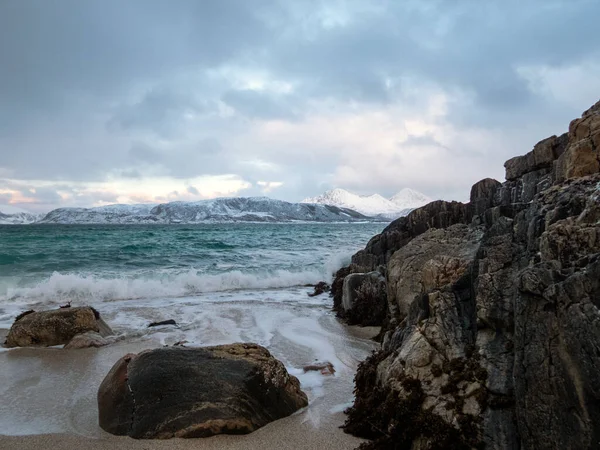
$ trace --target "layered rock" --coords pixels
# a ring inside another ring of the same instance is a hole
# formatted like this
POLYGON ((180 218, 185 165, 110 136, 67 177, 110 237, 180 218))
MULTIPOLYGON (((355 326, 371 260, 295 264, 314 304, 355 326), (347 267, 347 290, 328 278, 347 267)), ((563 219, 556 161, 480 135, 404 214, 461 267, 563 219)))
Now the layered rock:
POLYGON ((282 363, 274 358, 265 348, 254 344, 233 344, 200 348, 169 347, 146 351, 136 355, 130 354, 120 359, 106 376, 98 391, 99 423, 104 430, 117 435, 127 435, 135 438, 154 439, 207 437, 218 434, 242 434, 249 433, 273 421, 287 416, 307 405, 307 396, 301 391, 298 379, 288 374, 282 363))
POLYGON ((600 102, 570 124, 569 133, 539 142, 529 154, 507 161, 507 181, 503 184, 487 179, 474 185, 468 205, 431 204, 392 224, 352 259, 357 266, 387 265, 388 318, 381 350, 361 365, 356 376, 356 402, 349 412, 346 431, 374 440, 369 448, 444 449, 449 448, 528 449, 586 449, 600 446, 600 228, 600 102))
POLYGON ((47 311, 29 311, 17 317, 9 332, 5 343, 7 347, 44 347, 68 344, 75 336, 89 332, 99 333, 104 337, 112 333, 109 326, 102 320, 98 312, 90 307, 70 307, 47 311))

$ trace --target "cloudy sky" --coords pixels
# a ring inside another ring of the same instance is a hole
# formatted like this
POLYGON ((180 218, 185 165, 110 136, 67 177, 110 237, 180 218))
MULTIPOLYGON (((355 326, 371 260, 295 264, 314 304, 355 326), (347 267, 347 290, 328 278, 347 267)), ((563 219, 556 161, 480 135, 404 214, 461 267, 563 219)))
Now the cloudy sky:
POLYGON ((260 195, 295 201, 337 186, 362 194, 378 193, 388 196, 407 186, 437 198, 466 200, 471 184, 486 176, 504 180, 503 161, 528 151, 540 139, 566 131, 568 122, 600 98, 600 40, 597 35, 600 0, 533 1, 417 0, 0 0, 0 205, 12 204, 40 212, 59 206, 79 206, 260 195))

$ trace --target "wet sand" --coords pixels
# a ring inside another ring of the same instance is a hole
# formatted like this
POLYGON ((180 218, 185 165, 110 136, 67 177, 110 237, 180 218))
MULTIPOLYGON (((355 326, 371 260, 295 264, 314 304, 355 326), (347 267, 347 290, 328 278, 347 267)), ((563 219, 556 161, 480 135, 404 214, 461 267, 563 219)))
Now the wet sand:
POLYGON ((376 328, 355 328, 342 326, 331 314, 315 311, 309 314, 304 309, 288 323, 281 323, 275 328, 267 346, 275 356, 284 361, 290 372, 299 377, 303 388, 309 397, 309 406, 289 417, 272 423, 248 435, 242 436, 219 436, 203 439, 156 441, 143 441, 109 435, 98 427, 96 396, 98 386, 114 362, 124 354, 161 346, 164 341, 164 333, 125 340, 101 349, 66 350, 56 348, 44 349, 23 348, 0 351, 0 449, 46 449, 58 450, 77 449, 101 450, 108 449, 306 449, 355 449, 362 441, 344 433, 339 428, 345 420, 343 410, 352 401, 353 377, 358 363, 364 359, 376 345, 370 338, 378 333, 376 328), (330 377, 313 372, 304 374, 300 368, 325 356, 336 365, 336 376, 330 377))

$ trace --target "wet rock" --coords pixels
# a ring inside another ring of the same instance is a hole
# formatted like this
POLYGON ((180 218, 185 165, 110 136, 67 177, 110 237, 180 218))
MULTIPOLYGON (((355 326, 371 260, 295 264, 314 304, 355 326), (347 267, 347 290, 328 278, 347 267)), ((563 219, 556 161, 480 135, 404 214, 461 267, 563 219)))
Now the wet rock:
POLYGON ((317 371, 324 375, 334 375, 336 371, 332 363, 328 362, 319 362, 309 365, 303 367, 304 373, 311 371, 317 371))
POLYGON ((97 348, 108 345, 112 342, 96 332, 91 331, 85 333, 79 334, 73 337, 69 343, 65 345, 64 349, 73 349, 90 348, 92 347, 97 348))
POLYGON ((6 347, 23 347, 28 346, 43 347, 67 344, 77 335, 89 332, 93 332, 106 334, 112 330, 102 321, 97 311, 90 307, 72 307, 48 311, 32 312, 19 316, 12 326, 7 337, 6 347))
POLYGON ((330 286, 325 282, 321 281, 314 286, 314 291, 315 292, 307 294, 311 297, 317 296, 330 291, 330 286))
POLYGON ((175 320, 171 319, 167 320, 157 322, 153 322, 148 325, 148 328, 153 327, 170 325, 175 326, 177 326, 177 324, 175 320))
POLYGON ((113 434, 130 436, 135 438, 152 439, 209 437, 218 434, 247 434, 273 421, 287 416, 308 404, 306 395, 301 391, 299 380, 288 374, 282 363, 271 356, 267 349, 255 344, 232 344, 219 346, 199 348, 171 347, 146 351, 136 355, 127 355, 115 364, 102 383, 98 392, 99 422, 103 429, 113 434))

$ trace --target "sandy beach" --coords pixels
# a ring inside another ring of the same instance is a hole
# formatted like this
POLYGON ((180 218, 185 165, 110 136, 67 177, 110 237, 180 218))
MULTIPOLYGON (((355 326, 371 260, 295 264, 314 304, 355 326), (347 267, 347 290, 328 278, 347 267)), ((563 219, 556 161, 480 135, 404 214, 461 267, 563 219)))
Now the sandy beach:
MULTIPOLYGON (((96 397, 98 386, 114 362, 124 354, 162 345, 164 332, 122 341, 101 349, 66 350, 59 348, 37 349, 32 348, 4 349, 0 350, 0 392, 2 399, 0 406, 0 449, 129 449, 287 449, 353 449, 362 441, 344 433, 340 428, 346 418, 342 412, 352 400, 353 378, 357 365, 376 345, 370 338, 377 333, 377 328, 359 328, 342 326, 331 314, 314 311, 310 318, 305 316, 295 324, 295 333, 274 333, 270 349, 274 355, 284 361, 289 371, 300 378, 303 388, 309 397, 309 406, 293 415, 270 424, 249 435, 239 436, 219 436, 203 439, 157 441, 137 440, 109 435, 98 427, 96 397), (337 372, 333 377, 311 372, 305 374, 299 367, 326 354, 334 362, 337 372)), ((0 335, 5 335, 7 330, 0 330, 0 335)), ((287 326, 282 322, 277 328, 287 326)))

